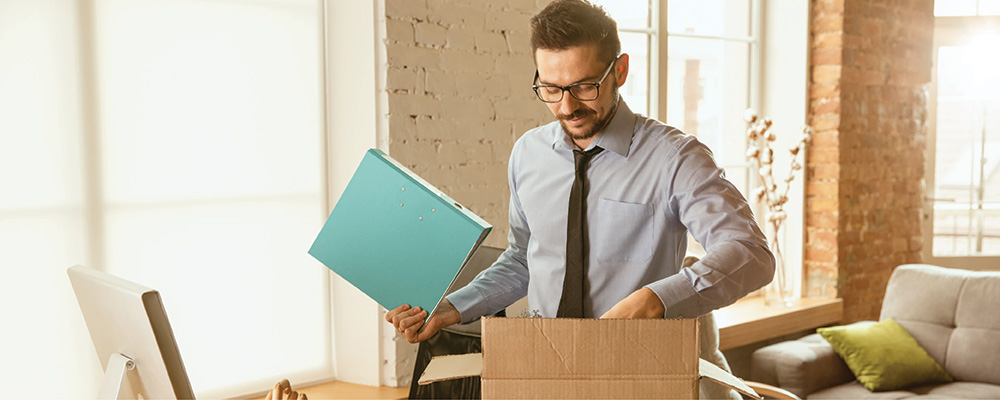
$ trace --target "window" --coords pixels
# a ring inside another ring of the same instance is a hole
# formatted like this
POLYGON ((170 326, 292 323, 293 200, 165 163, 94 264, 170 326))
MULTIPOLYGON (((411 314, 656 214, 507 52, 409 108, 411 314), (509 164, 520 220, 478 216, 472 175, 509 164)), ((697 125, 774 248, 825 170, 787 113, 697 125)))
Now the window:
MULTIPOLYGON (((744 142, 745 123, 742 119, 746 109, 751 107, 752 46, 756 41, 751 35, 751 0, 734 1, 720 0, 705 1, 675 0, 664 2, 645 0, 597 1, 618 21, 622 52, 630 55, 630 71, 628 80, 621 90, 624 99, 633 111, 644 113, 695 136, 712 149, 717 161, 726 171, 728 177, 748 199, 751 183, 744 145, 730 145, 744 142)), ((698 254, 705 253, 699 244, 689 236, 689 251, 698 254)))
POLYGON ((971 16, 981 16, 1000 15, 1000 0, 951 0, 947 1, 935 1, 934 12, 936 17, 971 16))
POLYGON ((746 109, 753 107, 751 77, 756 68, 752 62, 753 45, 757 41, 752 35, 752 1, 701 0, 674 0, 663 2, 644 0, 598 1, 618 22, 623 51, 630 55, 630 73, 622 92, 623 97, 633 110, 659 119, 697 137, 713 150, 720 165, 727 170, 727 176, 746 196, 750 191, 744 147, 730 145, 734 139, 742 141, 746 126, 742 119, 746 109), (666 86, 665 103, 661 100, 661 84, 666 86), (665 47, 667 56, 665 61, 659 55, 665 47))
POLYGON ((655 100, 649 97, 656 94, 656 81, 651 82, 650 67, 654 65, 650 58, 656 56, 658 35, 655 22, 656 10, 657 5, 646 0, 594 1, 602 6, 617 21, 622 48, 622 53, 626 53, 630 56, 629 64, 630 68, 628 77, 625 84, 620 90, 622 97, 633 111, 649 115, 656 115, 655 100))
POLYGON ((927 160, 927 189, 929 207, 925 208, 929 225, 925 232, 925 255, 927 262, 965 268, 982 268, 995 264, 1000 252, 1000 175, 1000 81, 995 72, 1000 66, 1000 59, 993 50, 1000 37, 1000 1, 970 1, 937 2, 935 6, 936 24, 933 80, 930 101, 930 133, 927 160))
POLYGON ((749 198, 751 182, 748 178, 746 148, 732 143, 742 143, 746 126, 743 117, 746 109, 755 107, 751 95, 751 77, 756 68, 752 63, 751 52, 757 40, 751 36, 751 1, 714 0, 710 1, 689 0, 667 2, 668 55, 667 76, 667 109, 665 122, 695 136, 713 150, 717 161, 727 172, 727 177, 749 198))
MULTIPOLYGON (((623 51, 630 54, 630 78, 621 92, 633 111, 642 112, 696 136, 713 150, 717 163, 726 170, 726 175, 748 199, 756 182, 746 160, 744 111, 750 107, 776 122, 771 130, 777 134, 776 149, 787 148, 795 144, 801 135, 800 127, 806 123, 808 70, 809 2, 771 3, 754 0, 671 0, 667 1, 633 0, 627 1, 597 0, 618 22, 623 51), (763 24, 764 19, 782 23, 763 24)), ((803 224, 789 221, 781 230, 786 265, 802 265, 803 224)), ((791 216, 802 215, 803 184, 800 176, 793 185, 785 209, 791 216)), ((787 268, 787 281, 802 282, 802 268, 787 268)), ((776 176, 785 176, 789 164, 780 155, 775 164, 776 176)), ((689 251, 696 253, 704 251, 689 237, 689 251)), ((755 204, 756 217, 763 218, 764 208, 755 204)))
POLYGON ((199 0, 98 0, 89 2, 21 1, 0 3, 0 264, 6 274, 0 296, 4 321, 15 321, 16 329, 5 329, 0 342, 2 372, 13 383, 6 396, 69 398, 96 395, 102 371, 64 270, 75 264, 89 265, 161 291, 196 396, 213 398, 243 395, 269 387, 281 376, 304 382, 332 376, 329 273, 305 252, 325 218, 326 204, 323 142, 322 1, 311 0, 235 1, 199 0))

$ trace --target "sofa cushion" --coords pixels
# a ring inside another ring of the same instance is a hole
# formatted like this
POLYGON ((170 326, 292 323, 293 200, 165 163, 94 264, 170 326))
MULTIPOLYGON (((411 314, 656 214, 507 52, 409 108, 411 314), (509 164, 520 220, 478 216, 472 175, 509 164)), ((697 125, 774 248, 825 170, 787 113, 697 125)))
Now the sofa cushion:
POLYGON ((981 272, 973 274, 961 290, 955 314, 955 327, 949 342, 944 366, 956 380, 989 383, 1000 385, 1000 273, 989 274, 981 272))
POLYGON ((936 397, 946 399, 1000 399, 1000 385, 975 382, 951 382, 953 383, 944 384, 931 387, 928 391, 927 397, 936 397))
POLYGON ((809 395, 807 399, 875 399, 879 400, 898 399, 1000 399, 1000 386, 989 384, 970 382, 955 382, 937 385, 924 386, 903 390, 880 392, 872 392, 863 387, 858 381, 852 382, 824 389, 809 395))
POLYGON ((848 399, 877 399, 881 400, 896 399, 903 399, 913 397, 918 394, 912 390, 923 389, 919 388, 908 390, 902 390, 879 392, 874 392, 870 391, 857 381, 852 382, 839 385, 820 390, 807 396, 808 399, 835 399, 839 400, 848 399))
MULTIPOLYGON (((796 340, 785 341, 770 345, 754 351, 751 358, 751 380, 780 387, 804 398, 809 394, 818 390, 854 380, 854 376, 840 357, 836 355, 832 347, 818 334, 811 334, 796 340)), ((872 321, 855 323, 861 325, 872 324, 872 321)))
POLYGON ((905 328, 922 347, 958 381, 981 382, 1000 385, 1000 357, 982 357, 983 354, 1000 354, 1000 303, 1000 272, 988 272, 953 269, 920 264, 908 264, 895 269, 887 287, 880 319, 892 318, 905 328))
POLYGON ((880 319, 892 318, 905 328, 928 353, 936 361, 947 369, 945 358, 948 341, 954 327, 954 319, 960 291, 965 282, 967 271, 951 270, 935 266, 910 264, 901 266, 894 270, 888 283, 883 301, 880 319))
POLYGON ((900 389, 920 384, 950 382, 952 379, 903 328, 890 317, 876 324, 865 326, 843 326, 817 329, 844 360, 859 381, 868 389, 874 391, 886 391, 900 389))

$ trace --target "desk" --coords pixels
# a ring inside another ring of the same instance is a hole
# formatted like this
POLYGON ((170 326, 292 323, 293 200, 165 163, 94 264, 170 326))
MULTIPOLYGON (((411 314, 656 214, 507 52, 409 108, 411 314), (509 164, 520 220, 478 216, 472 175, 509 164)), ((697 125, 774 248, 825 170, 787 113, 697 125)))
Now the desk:
POLYGON ((720 337, 719 341, 721 350, 726 350, 815 328, 839 323, 843 316, 843 304, 841 299, 825 299, 803 298, 798 306, 790 307, 774 307, 765 305, 762 297, 749 297, 714 312, 719 330, 720 337))
MULTIPOLYGON (((720 331, 720 350, 726 350, 769 339, 840 322, 843 314, 842 299, 817 299, 805 298, 796 307, 772 307, 763 304, 763 299, 759 297, 752 297, 743 299, 728 307, 715 311, 715 315, 720 331)), ((340 382, 330 382, 300 389, 313 400, 326 399, 403 399, 408 397, 409 388, 376 387, 340 382)))
MULTIPOLYGON (((407 399, 409 392, 409 387, 398 388, 390 387, 376 387, 335 381, 303 388, 298 388, 293 383, 293 387, 298 391, 305 392, 310 400, 333 399, 407 399)), ((263 400, 265 397, 259 397, 258 400, 263 400)))

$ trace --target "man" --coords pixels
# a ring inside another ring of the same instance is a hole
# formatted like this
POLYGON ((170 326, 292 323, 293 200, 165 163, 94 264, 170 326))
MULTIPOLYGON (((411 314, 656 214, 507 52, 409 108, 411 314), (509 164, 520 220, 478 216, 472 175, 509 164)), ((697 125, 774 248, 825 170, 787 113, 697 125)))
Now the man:
POLYGON ((558 121, 527 131, 514 145, 509 162, 510 208, 509 248, 470 284, 447 297, 423 327, 427 311, 402 305, 385 316, 411 344, 428 339, 441 328, 457 323, 467 323, 497 312, 527 294, 530 303, 543 317, 637 318, 695 317, 729 304, 771 281, 775 261, 745 199, 716 166, 710 150, 694 138, 660 122, 632 112, 617 92, 628 76, 628 54, 621 54, 616 23, 604 10, 583 0, 556 0, 531 19, 531 44, 537 70, 533 86, 538 98, 547 105, 558 121), (707 249, 707 255, 691 267, 682 269, 688 231, 707 249))

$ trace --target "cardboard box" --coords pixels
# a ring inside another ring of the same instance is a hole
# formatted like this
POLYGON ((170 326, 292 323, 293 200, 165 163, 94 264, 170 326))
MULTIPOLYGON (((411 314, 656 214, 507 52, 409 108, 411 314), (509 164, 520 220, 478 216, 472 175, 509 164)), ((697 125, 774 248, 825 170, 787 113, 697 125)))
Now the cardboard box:
POLYGON ((483 399, 530 398, 546 399, 569 398, 625 398, 698 399, 699 379, 708 378, 756 398, 757 394, 738 379, 699 357, 698 319, 591 319, 539 318, 484 318, 482 324, 483 353, 439 357, 432 360, 418 383, 423 384, 441 380, 481 375, 483 399))

